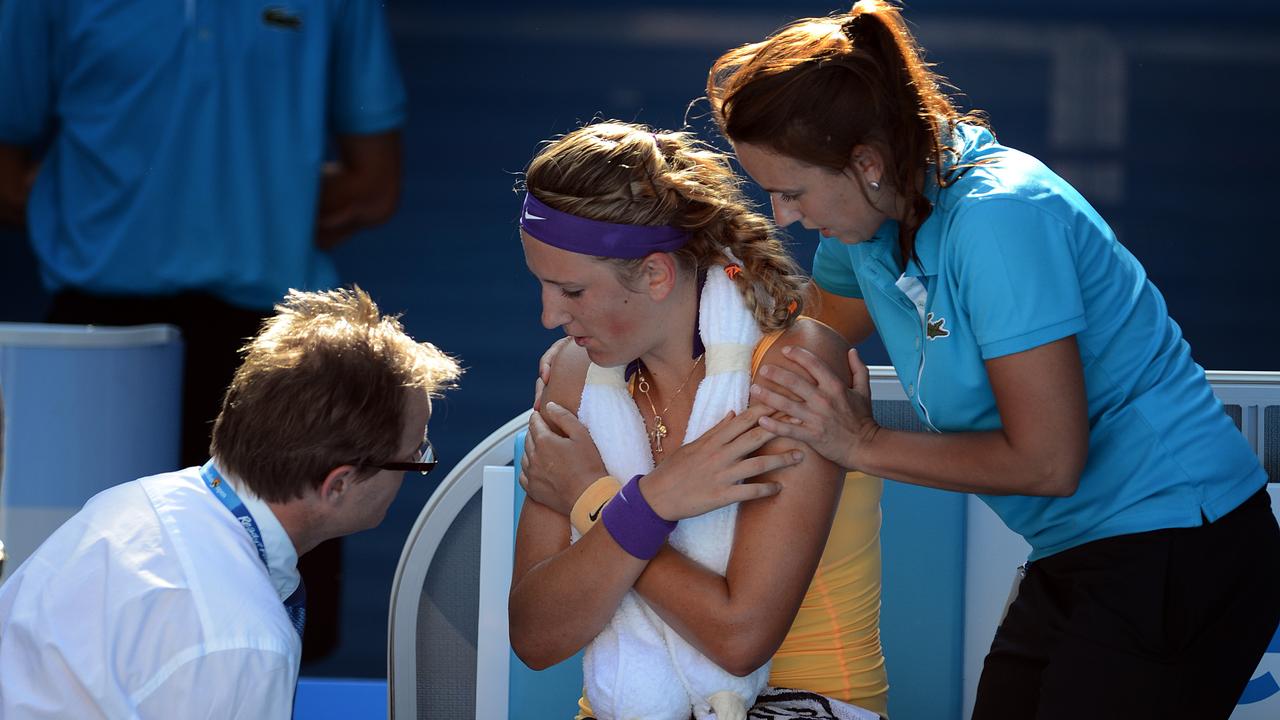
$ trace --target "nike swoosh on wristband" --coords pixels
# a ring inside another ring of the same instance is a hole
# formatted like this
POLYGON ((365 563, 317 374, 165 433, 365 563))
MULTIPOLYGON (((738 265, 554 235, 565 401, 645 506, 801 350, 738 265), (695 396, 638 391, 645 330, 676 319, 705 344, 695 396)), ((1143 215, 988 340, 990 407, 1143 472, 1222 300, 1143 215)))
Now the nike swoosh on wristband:
POLYGON ((545 220, 546 218, 530 214, 526 209, 523 215, 523 219, 528 220, 545 220))
POLYGON ((608 502, 607 500, 602 502, 598 508, 594 511, 588 514, 588 518, 590 522, 596 522, 603 508, 608 502))

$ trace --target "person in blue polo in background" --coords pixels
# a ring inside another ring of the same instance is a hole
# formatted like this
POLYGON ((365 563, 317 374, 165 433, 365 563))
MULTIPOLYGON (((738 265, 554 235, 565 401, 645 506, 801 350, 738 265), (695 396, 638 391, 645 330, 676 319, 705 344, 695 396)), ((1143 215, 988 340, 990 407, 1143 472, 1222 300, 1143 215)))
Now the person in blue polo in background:
MULTIPOLYGON (((390 217, 398 201, 405 98, 380 4, 361 0, 118 0, 5 0, 0 3, 0 202, 0 220, 27 226, 44 285, 53 294, 48 322, 119 325, 165 322, 179 326, 186 342, 181 464, 198 464, 208 455, 210 425, 236 364, 236 350, 290 288, 319 289, 335 286, 338 275, 327 251, 355 231, 390 217), (335 161, 324 162, 331 143, 335 161)), ((303 570, 312 589, 312 616, 306 654, 312 658, 334 645, 340 552, 333 543, 309 555, 303 570)))
POLYGON ((1210 389, 1161 296, 1142 268, 1083 197, 1036 159, 998 144, 979 118, 961 115, 941 91, 897 9, 881 0, 862 0, 846 15, 798 21, 762 42, 729 51, 712 67, 707 90, 718 122, 748 174, 770 193, 777 225, 799 223, 824 235, 814 263, 821 318, 856 343, 878 331, 925 431, 904 433, 879 427, 872 416, 867 369, 851 351, 852 388, 802 349, 788 353, 808 376, 768 366, 761 373, 796 395, 753 388, 754 397, 790 416, 791 422, 762 418, 762 427, 802 441, 843 467, 919 485, 978 494, 1032 548, 1024 579, 987 656, 976 696, 974 718, 1224 718, 1230 715, 1280 622, 1280 534, 1265 487, 1269 477, 1210 389))

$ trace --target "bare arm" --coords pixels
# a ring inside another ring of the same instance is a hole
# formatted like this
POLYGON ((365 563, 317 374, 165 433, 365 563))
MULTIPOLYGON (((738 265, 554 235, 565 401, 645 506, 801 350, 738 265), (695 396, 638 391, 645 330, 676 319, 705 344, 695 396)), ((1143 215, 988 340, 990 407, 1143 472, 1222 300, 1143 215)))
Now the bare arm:
MULTIPOLYGON (((667 546, 648 565, 617 561, 619 550, 606 531, 595 527, 567 552, 568 522, 561 514, 528 500, 522 519, 518 547, 528 536, 530 547, 541 538, 540 553, 559 553, 539 566, 517 551, 516 583, 512 592, 512 641, 522 659, 537 668, 555 663, 589 643, 610 619, 626 590, 640 578, 636 588, 663 618, 694 646, 727 670, 746 674, 771 657, 789 628, 821 556, 840 491, 839 468, 813 453, 802 453, 800 464, 764 473, 755 479, 795 490, 740 505, 733 551, 726 577, 712 573, 667 546), (558 530, 542 533, 534 529, 535 511, 558 523, 558 530), (534 576, 543 575, 534 593, 534 576), (532 525, 526 532, 526 516, 532 525)), ((805 341, 838 361, 844 343, 817 324, 805 323, 807 329, 778 343, 805 341)), ((661 515, 673 495, 686 492, 693 473, 687 473, 682 482, 664 490, 655 486, 650 502, 661 515)), ((761 451, 761 458, 776 458, 801 446, 791 441, 774 441, 761 451)), ((547 391, 554 402, 557 370, 547 391)), ((659 469, 676 468, 674 456, 659 469)))
MULTIPOLYGON (((535 501, 531 494, 524 501, 518 522, 509 610, 511 644, 517 655, 529 666, 539 670, 561 661, 589 643, 607 623, 647 562, 627 554, 604 532, 591 532, 570 546, 570 523, 565 515, 535 501)), ((577 347, 557 345, 543 357, 548 365, 548 383, 541 395, 547 400, 576 410, 589 360, 577 347)))
POLYGON ((509 602, 510 637, 513 650, 526 664, 535 669, 543 669, 563 660, 587 645, 606 625, 647 563, 621 549, 604 530, 590 531, 575 544, 569 545, 569 520, 549 508, 526 497, 518 523, 512 587, 509 602))
POLYGON ((359 229, 382 223, 392 215, 398 203, 401 183, 401 143, 399 130, 367 135, 345 135, 337 137, 338 161, 327 165, 322 178, 316 224, 316 245, 324 249, 333 248, 359 229))
MULTIPOLYGON (((537 669, 559 662, 586 645, 602 630, 648 561, 634 558, 619 547, 607 530, 596 528, 570 547, 568 519, 562 513, 538 502, 532 491, 523 506, 517 533, 517 546, 509 606, 512 647, 525 663, 537 669)), ((761 409, 723 420, 697 440, 682 447, 641 482, 641 491, 657 513, 672 519, 688 517, 734 502, 761 497, 777 491, 772 483, 739 484, 741 479, 796 462, 798 458, 775 455, 744 459, 774 436, 756 425, 761 409)), ((580 393, 587 358, 580 348, 569 346, 553 360, 552 379, 546 390, 548 410, 573 418, 557 401, 575 405, 580 393)), ((562 466, 546 460, 548 452, 560 458, 576 449, 571 447, 547 451, 546 428, 531 423, 530 437, 544 435, 532 448, 526 439, 526 455, 537 454, 533 477, 545 474, 543 464, 562 466)), ((597 453, 585 428, 578 422, 569 433, 579 452, 597 453)), ((571 499, 557 505, 572 505, 571 499)))
POLYGON ((547 382, 550 378, 552 358, 565 346, 569 344, 570 338, 566 336, 557 340, 544 352, 539 361, 538 370, 538 377, 535 382, 535 392, 533 404, 533 410, 542 410, 541 398, 547 382))
POLYGON ((26 147, 0 144, 0 224, 9 224, 25 228, 27 200, 39 165, 32 160, 26 147))
POLYGON ((897 431, 878 427, 870 413, 868 370, 851 350, 850 363, 854 378, 854 388, 843 388, 813 357, 792 356, 806 370, 802 375, 776 367, 761 371, 804 399, 797 403, 763 388, 757 396, 763 401, 803 421, 801 425, 782 424, 765 417, 760 424, 784 436, 807 440, 814 449, 848 468, 919 485, 956 491, 1065 497, 1075 492, 1088 453, 1088 421, 1084 377, 1076 341, 1073 335, 1029 350, 986 361, 986 368, 1003 426, 993 431, 929 433, 897 431))
MULTIPOLYGON (((851 345, 858 345, 867 339, 876 331, 864 300, 860 298, 850 298, 833 294, 822 289, 814 282, 811 287, 811 300, 806 306, 806 313, 837 331, 851 345)), ((846 364, 841 361, 840 366, 846 364)))

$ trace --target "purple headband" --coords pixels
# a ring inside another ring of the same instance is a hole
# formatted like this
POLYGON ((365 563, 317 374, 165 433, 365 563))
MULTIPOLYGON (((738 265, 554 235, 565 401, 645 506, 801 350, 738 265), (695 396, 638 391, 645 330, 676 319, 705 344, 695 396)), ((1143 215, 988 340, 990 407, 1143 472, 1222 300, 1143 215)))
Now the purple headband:
POLYGON ((520 220, 521 229, 541 242, 576 253, 608 258, 631 259, 641 258, 653 252, 671 252, 684 246, 691 237, 688 232, 672 226, 653 226, 613 223, 587 219, 553 209, 535 198, 532 193, 526 192, 520 220))

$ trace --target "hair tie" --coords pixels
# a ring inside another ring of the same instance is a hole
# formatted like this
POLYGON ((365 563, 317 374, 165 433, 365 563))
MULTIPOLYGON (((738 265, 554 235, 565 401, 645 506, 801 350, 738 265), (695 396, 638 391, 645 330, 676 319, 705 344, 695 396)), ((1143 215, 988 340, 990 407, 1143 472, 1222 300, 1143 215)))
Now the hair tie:
POLYGON ((735 264, 725 265, 724 270, 726 274, 731 280, 735 280, 743 272, 743 268, 739 265, 735 264))

